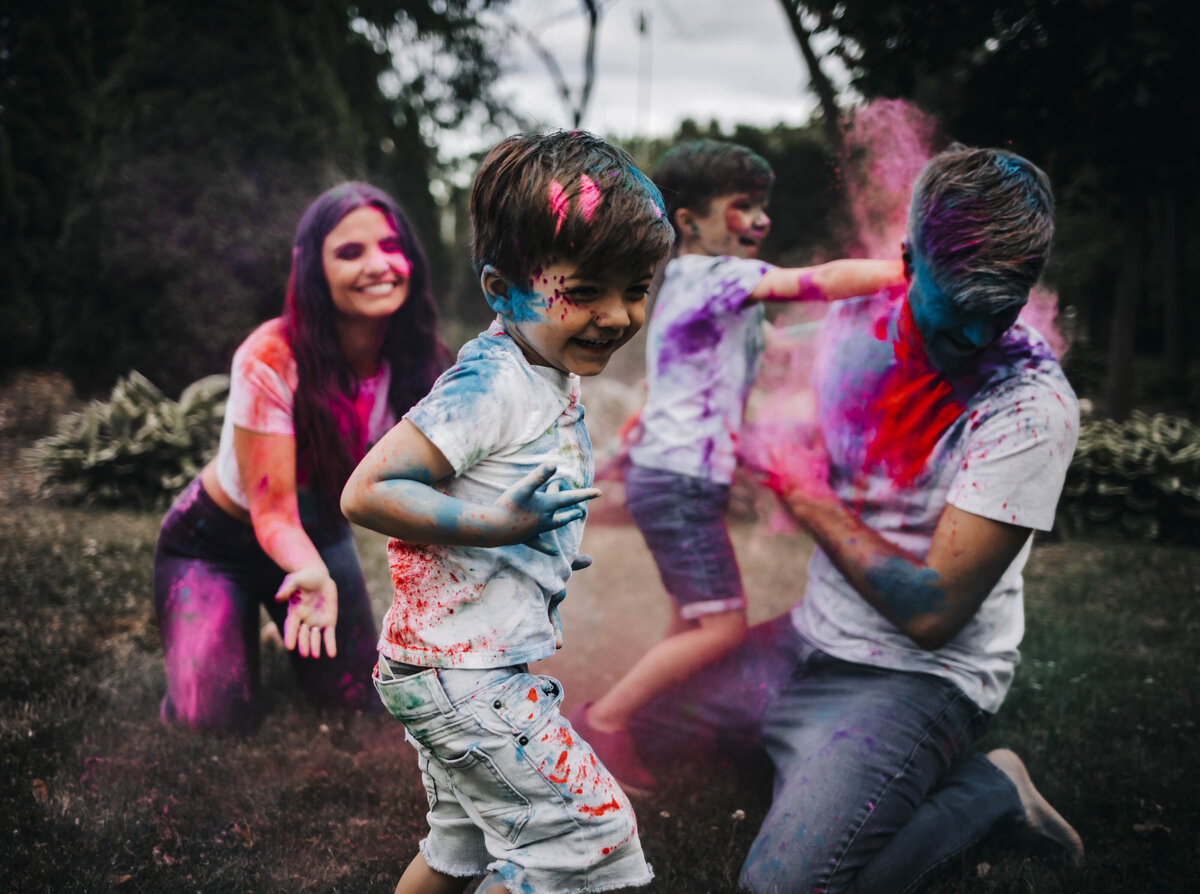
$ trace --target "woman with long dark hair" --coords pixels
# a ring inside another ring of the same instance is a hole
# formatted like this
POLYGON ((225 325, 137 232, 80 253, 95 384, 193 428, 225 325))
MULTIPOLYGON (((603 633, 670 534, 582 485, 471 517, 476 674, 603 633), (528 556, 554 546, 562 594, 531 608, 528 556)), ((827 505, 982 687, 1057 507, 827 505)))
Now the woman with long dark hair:
POLYGON ((168 679, 160 715, 203 729, 246 729, 260 716, 258 617, 261 604, 281 630, 303 690, 315 704, 352 710, 378 707, 369 678, 377 650, 374 619, 348 524, 337 507, 341 489, 365 450, 426 392, 449 358, 438 339, 425 256, 401 209, 382 191, 363 183, 346 183, 324 193, 309 206, 297 227, 284 313, 253 331, 234 354, 230 393, 218 454, 175 502, 164 521, 155 556, 155 596, 168 679))

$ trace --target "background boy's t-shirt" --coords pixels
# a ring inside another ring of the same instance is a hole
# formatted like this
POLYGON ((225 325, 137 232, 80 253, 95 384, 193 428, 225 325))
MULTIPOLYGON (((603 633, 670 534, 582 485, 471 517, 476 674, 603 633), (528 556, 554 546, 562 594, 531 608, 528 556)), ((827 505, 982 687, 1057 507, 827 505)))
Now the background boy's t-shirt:
POLYGON ((629 455, 634 464, 704 478, 723 484, 731 483, 736 466, 736 437, 742 426, 746 403, 763 353, 765 313, 761 303, 745 300, 772 265, 755 260, 687 254, 669 261, 648 329, 647 362, 647 403, 641 414, 642 433, 629 455))
MULTIPOLYGON (((1021 321, 983 354, 979 375, 950 384, 904 348, 905 303, 879 296, 835 303, 825 321, 815 368, 819 421, 830 459, 830 482, 839 498, 885 539, 918 558, 926 556, 940 514, 946 502, 975 515, 1036 530, 1049 530, 1078 434, 1078 408, 1075 396, 1045 340, 1021 321)), ((1022 570, 1029 554, 1031 537, 964 629, 947 645, 933 652, 920 649, 856 592, 820 548, 813 552, 806 594, 791 613, 798 631, 823 650, 848 661, 939 676, 952 681, 985 711, 997 711, 1011 683, 1024 630, 1022 570)))
MULTIPOLYGON (((294 402, 298 381, 297 363, 284 331, 282 318, 275 318, 262 324, 242 342, 233 357, 229 395, 216 460, 216 470, 219 483, 231 500, 244 509, 249 507, 242 485, 233 444, 233 426, 259 434, 295 436, 294 402)), ((383 359, 375 376, 359 380, 354 410, 367 436, 366 445, 374 443, 396 423, 396 417, 388 402, 390 382, 390 365, 383 359)), ((302 485, 306 477, 305 470, 297 468, 297 481, 302 485)))
MULTIPOLYGON (((485 668, 528 662, 552 655, 556 647, 556 613, 582 537, 583 518, 548 533, 560 553, 553 557, 524 545, 485 548, 417 544, 391 539, 388 552, 395 596, 385 617, 378 649, 391 660, 423 666, 485 668)), ((583 419, 579 377, 548 367, 530 365, 515 342, 496 323, 461 349, 455 364, 439 378, 428 395, 405 415, 443 454, 455 470, 455 476, 435 485, 438 490, 469 503, 492 504, 505 489, 547 460, 557 464, 555 477, 567 489, 591 487, 594 467, 592 448, 583 419)))

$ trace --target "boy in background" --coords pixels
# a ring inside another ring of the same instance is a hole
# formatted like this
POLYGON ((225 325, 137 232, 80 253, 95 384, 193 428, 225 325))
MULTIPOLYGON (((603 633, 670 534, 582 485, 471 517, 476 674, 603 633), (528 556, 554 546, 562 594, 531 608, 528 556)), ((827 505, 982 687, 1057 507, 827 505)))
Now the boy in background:
POLYGON ((724 517, 737 460, 737 439, 765 343, 765 301, 834 301, 904 284, 900 261, 840 260, 805 268, 780 268, 755 259, 771 223, 766 211, 774 176, 767 161, 742 145, 699 139, 675 147, 665 155, 652 177, 664 196, 676 237, 676 256, 668 263, 647 336, 647 398, 626 478, 626 506, 643 534, 674 605, 666 637, 645 654, 603 697, 578 709, 572 721, 628 791, 641 792, 654 788, 654 779, 635 753, 628 728, 630 717, 654 698, 741 644, 746 630, 746 600, 724 517))
POLYGON ((478 891, 583 892, 646 884, 650 879, 628 797, 558 710, 564 693, 556 679, 529 673, 527 663, 550 656, 562 641, 557 607, 578 552, 588 500, 594 497, 592 451, 579 401, 579 376, 596 375, 642 325, 650 280, 673 243, 659 193, 624 153, 588 133, 510 136, 491 150, 477 174, 471 200, 474 263, 497 321, 460 351, 457 362, 364 459, 346 486, 341 507, 350 520, 387 534, 395 600, 384 621, 375 681, 385 706, 403 723, 415 748, 429 800, 429 833, 401 879, 396 892, 460 892, 472 877, 487 874, 478 891))

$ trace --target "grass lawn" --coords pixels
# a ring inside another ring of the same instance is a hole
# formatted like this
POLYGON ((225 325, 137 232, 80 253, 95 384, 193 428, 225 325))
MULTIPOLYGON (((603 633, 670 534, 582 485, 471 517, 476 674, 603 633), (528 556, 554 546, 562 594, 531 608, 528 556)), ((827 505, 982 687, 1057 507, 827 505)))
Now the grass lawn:
MULTIPOLYGON (((13 504, 0 506, 0 783, 6 817, 0 829, 1 892, 390 892, 423 831, 423 795, 399 724, 387 717, 323 717, 302 703, 284 656, 268 649, 263 670, 273 703, 261 729, 247 738, 199 736, 159 724, 156 713, 165 683, 151 597, 151 561, 158 516, 13 504)), ((1200 551, 1114 542, 1072 542, 1038 545, 1027 573, 1027 634, 1015 687, 982 747, 1011 746, 1023 756, 1043 792, 1080 831, 1089 850, 1083 869, 1014 841, 988 841, 928 884, 932 892, 1190 892, 1200 874, 1200 750, 1196 746, 1196 697, 1200 689, 1200 551)), ((635 530, 618 525, 596 525, 585 543, 597 565, 580 575, 565 606, 568 648, 546 664, 566 685, 569 708, 603 688, 659 631, 665 599, 635 530)), ((767 804, 763 791, 682 769, 652 801, 635 800, 645 849, 658 875, 649 892, 728 892, 767 804)), ((801 585, 807 542, 743 526, 734 535, 759 618, 783 609, 801 585)), ((377 540, 360 541, 377 604, 389 598, 377 540)))

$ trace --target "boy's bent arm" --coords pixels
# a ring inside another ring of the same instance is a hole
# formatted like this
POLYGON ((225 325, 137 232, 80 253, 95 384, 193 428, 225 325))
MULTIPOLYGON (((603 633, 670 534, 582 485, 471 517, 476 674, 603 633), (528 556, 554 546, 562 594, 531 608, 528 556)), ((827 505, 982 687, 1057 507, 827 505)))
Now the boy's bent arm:
POLYGON ((840 259, 809 267, 797 268, 773 268, 767 271, 747 297, 746 301, 834 301, 861 295, 867 295, 891 286, 899 286, 905 284, 904 267, 902 260, 840 259))
POLYGON ((438 491, 431 485, 454 474, 454 469, 439 449, 411 422, 403 419, 371 449, 350 477, 342 493, 341 509, 350 521, 393 537, 415 543, 488 547, 525 543, 539 550, 554 552, 538 539, 538 535, 580 518, 584 512, 577 504, 599 494, 595 489, 554 491, 546 487, 555 470, 552 464, 544 464, 508 489, 492 504, 469 503, 438 491))

